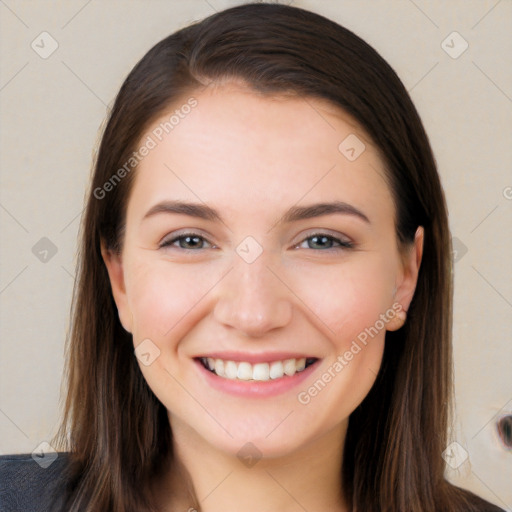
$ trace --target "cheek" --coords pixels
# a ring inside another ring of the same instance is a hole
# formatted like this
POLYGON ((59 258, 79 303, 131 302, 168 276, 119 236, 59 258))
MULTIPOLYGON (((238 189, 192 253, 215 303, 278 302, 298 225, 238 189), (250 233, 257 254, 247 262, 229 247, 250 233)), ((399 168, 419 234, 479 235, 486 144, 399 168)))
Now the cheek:
POLYGON ((301 301, 316 317, 316 323, 338 350, 344 350, 347 344, 367 328, 371 327, 390 306, 391 292, 394 275, 386 259, 375 253, 360 253, 338 265, 310 265, 294 270, 294 276, 288 278, 294 283, 293 290, 301 301))
POLYGON ((336 267, 310 267, 302 272, 297 273, 298 291, 302 299, 321 321, 316 323, 329 341, 329 350, 317 379, 310 387, 302 389, 297 397, 300 404, 313 404, 305 409, 305 413, 311 415, 311 420, 317 415, 322 415, 322 411, 330 411, 325 421, 335 423, 340 418, 345 418, 360 404, 374 383, 381 364, 384 347, 386 325, 382 318, 390 308, 391 293, 394 276, 389 260, 376 253, 361 254, 336 267))
POLYGON ((184 362, 179 350, 181 342, 205 314, 202 300, 207 301, 208 292, 214 285, 216 281, 212 272, 199 265, 174 265, 164 261, 145 260, 141 259, 130 266, 131 271, 127 277, 127 291, 133 318, 133 341, 135 349, 139 344, 149 349, 152 359, 147 366, 140 359, 139 367, 148 385, 160 401, 169 409, 180 411, 189 406, 190 397, 180 383, 186 373, 183 369, 188 367, 184 362))
MULTIPOLYGON (((374 253, 361 253, 338 264, 311 262, 303 262, 299 265, 272 269, 290 286, 288 300, 320 330, 340 350, 367 328, 373 326, 390 305, 393 273, 385 258, 374 253)), ((133 333, 135 342, 148 338, 169 348, 178 343, 181 336, 207 313, 204 309, 209 303, 208 294, 222 278, 223 272, 209 265, 175 264, 165 261, 145 260, 141 258, 130 263, 127 278, 127 294, 134 321, 133 333)))
POLYGON ((164 261, 141 261, 134 264, 130 273, 127 286, 127 291, 134 320, 134 341, 146 338, 154 339, 157 344, 164 340, 177 339, 176 334, 182 331, 189 317, 193 316, 194 310, 211 287, 212 278, 206 269, 193 265, 187 265, 177 266, 164 261))

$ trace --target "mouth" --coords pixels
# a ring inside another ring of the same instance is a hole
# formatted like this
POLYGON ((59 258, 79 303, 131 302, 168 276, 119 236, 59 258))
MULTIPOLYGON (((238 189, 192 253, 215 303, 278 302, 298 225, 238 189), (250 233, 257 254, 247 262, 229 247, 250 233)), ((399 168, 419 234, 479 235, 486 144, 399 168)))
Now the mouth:
POLYGON ((296 374, 300 373, 317 362, 318 358, 311 357, 305 358, 296 358, 279 360, 268 362, 260 362, 252 364, 246 361, 237 361, 208 357, 199 357, 195 358, 205 369, 219 377, 230 380, 247 381, 254 381, 265 382, 288 377, 292 377, 296 374))

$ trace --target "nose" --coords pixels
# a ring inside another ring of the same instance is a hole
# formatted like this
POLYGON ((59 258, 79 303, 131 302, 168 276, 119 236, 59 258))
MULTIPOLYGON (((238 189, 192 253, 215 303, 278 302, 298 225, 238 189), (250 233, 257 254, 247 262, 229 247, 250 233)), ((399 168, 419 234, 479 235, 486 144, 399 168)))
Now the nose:
POLYGON ((217 321, 250 337, 256 338, 265 336, 268 332, 286 325, 290 322, 292 315, 291 290, 283 283, 286 282, 264 252, 254 261, 250 264, 235 254, 232 269, 217 286, 217 300, 214 311, 214 316, 217 321))

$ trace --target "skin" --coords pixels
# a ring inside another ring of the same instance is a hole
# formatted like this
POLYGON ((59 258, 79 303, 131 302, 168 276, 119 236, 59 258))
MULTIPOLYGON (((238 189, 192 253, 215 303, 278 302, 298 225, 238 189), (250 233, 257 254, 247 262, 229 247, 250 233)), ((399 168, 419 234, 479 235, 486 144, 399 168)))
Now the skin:
MULTIPOLYGON (((293 511, 348 510, 340 487, 339 476, 348 417, 366 396, 374 382, 382 360, 385 332, 402 327, 396 316, 306 405, 296 398, 322 376, 365 328, 375 325, 380 316, 398 303, 406 311, 414 293, 423 249, 423 228, 418 228, 415 241, 404 253, 398 250, 395 228, 395 209, 378 152, 362 129, 344 112, 319 99, 261 95, 240 83, 228 82, 194 92, 198 105, 141 161, 129 200, 123 249, 119 255, 102 248, 121 322, 133 336, 135 347, 148 338, 161 352, 151 365, 138 364, 150 387, 169 412, 176 457, 168 473, 154 485, 161 510, 187 510, 195 504, 184 490, 187 483, 192 487, 202 511, 293 511), (298 387, 271 398, 233 396, 206 385, 192 357, 215 350, 234 350, 251 354, 269 351, 299 351, 319 359, 313 372, 298 387), (348 214, 324 215, 287 224, 277 223, 290 206, 341 200, 363 211, 370 223, 348 214), (143 220, 147 211, 160 201, 173 199, 206 203, 219 211, 224 222, 205 220, 178 214, 160 213, 143 220), (349 161, 337 148, 349 134, 355 134, 367 147, 355 161, 349 161), (250 264, 235 249, 248 235, 256 239, 264 252, 250 264), (251 468, 242 464, 236 453, 249 442, 256 446, 263 457, 251 468), (172 247, 159 247, 160 243, 191 230, 205 239, 196 243, 175 242, 172 247), (309 237, 319 231, 354 244, 354 248, 339 248, 334 240, 323 246, 309 237)), ((141 140, 170 115, 166 113, 151 126, 141 140)))

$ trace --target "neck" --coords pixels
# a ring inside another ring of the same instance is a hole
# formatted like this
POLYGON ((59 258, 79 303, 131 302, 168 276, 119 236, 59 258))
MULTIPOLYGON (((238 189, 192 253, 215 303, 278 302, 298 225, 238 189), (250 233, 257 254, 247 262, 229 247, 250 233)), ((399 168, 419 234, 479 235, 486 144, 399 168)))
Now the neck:
POLYGON ((259 512, 263 510, 270 512, 312 512, 329 510, 335 512, 348 512, 341 488, 341 471, 344 440, 348 421, 284 457, 266 458, 246 460, 246 465, 236 456, 218 450, 190 429, 173 418, 172 423, 174 458, 158 492, 159 510, 167 512, 178 510, 208 512, 259 512))

